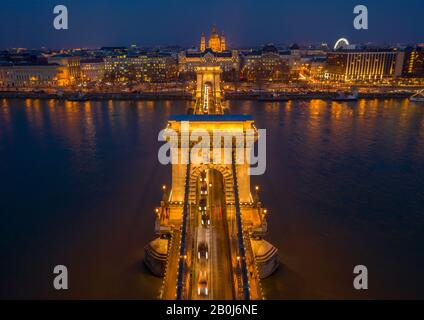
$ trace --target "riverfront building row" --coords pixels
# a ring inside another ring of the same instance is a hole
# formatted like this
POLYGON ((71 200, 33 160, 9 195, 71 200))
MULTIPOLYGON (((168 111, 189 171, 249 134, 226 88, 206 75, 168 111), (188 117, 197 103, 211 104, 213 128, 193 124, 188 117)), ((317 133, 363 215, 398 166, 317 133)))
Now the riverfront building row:
POLYGON ((315 82, 382 83, 398 82, 412 84, 424 84, 424 44, 403 48, 370 48, 338 45, 333 51, 324 46, 302 48, 296 45, 285 48, 279 48, 271 43, 260 48, 230 50, 224 33, 220 37, 214 26, 208 40, 202 33, 198 49, 165 48, 160 50, 141 50, 135 47, 106 47, 95 50, 75 49, 61 52, 17 50, 0 52, 0 88, 35 88, 39 87, 62 88, 77 86, 132 86, 144 83, 166 83, 194 81, 196 68, 206 62, 211 62, 219 65, 223 71, 222 77, 224 81, 233 82, 315 82))

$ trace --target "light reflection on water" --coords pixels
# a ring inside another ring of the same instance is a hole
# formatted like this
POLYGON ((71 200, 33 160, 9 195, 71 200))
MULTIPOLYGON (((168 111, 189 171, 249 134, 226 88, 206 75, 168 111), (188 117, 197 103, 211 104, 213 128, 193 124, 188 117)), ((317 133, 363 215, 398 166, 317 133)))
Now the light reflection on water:
MULTIPOLYGON (((313 100, 279 103, 260 103, 252 101, 226 101, 234 113, 252 113, 258 128, 267 128, 267 173, 253 180, 261 185, 263 203, 271 210, 268 239, 279 248, 282 265, 276 275, 264 281, 264 289, 268 298, 335 298, 424 297, 422 269, 424 260, 424 106, 403 100, 361 100, 356 103, 343 103, 313 100), (354 292, 352 288, 352 271, 355 264, 366 264, 372 277, 370 289, 367 293, 354 292)), ((180 101, 143 101, 63 102, 55 100, 3 100, 0 105, 0 149, 1 261, 1 296, 23 298, 63 297, 76 298, 156 298, 161 280, 149 275, 141 263, 144 245, 153 239, 153 209, 161 198, 160 185, 170 181, 170 168, 159 165, 157 159, 157 136, 171 114, 183 113, 192 103, 180 101), (50 288, 52 268, 56 263, 69 266, 71 277, 71 289, 63 296, 50 288)))

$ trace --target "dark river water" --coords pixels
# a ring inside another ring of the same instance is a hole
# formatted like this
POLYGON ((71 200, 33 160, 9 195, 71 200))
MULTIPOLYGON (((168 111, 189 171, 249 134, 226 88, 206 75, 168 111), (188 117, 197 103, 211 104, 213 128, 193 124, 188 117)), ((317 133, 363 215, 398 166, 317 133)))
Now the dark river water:
MULTIPOLYGON (((162 279, 151 276, 142 263, 143 247, 154 238, 154 208, 161 200, 161 184, 170 182, 170 168, 158 164, 157 153, 160 144, 156 138, 171 114, 184 113, 191 103, 182 101, 137 102, 121 101, 74 103, 51 100, 0 100, 0 298, 45 298, 134 299, 157 298, 162 279), (69 291, 53 290, 53 267, 64 264, 69 269, 69 291)), ((424 298, 424 105, 401 100, 373 100, 350 103, 334 103, 315 100, 309 102, 261 103, 250 101, 227 101, 232 113, 252 113, 258 128, 267 128, 267 172, 253 181, 261 186, 262 203, 270 210, 267 240, 279 248, 281 265, 276 274, 262 282, 267 299, 331 298, 424 298), (353 268, 357 265, 368 266, 369 291, 356 291, 353 287, 353 268)))

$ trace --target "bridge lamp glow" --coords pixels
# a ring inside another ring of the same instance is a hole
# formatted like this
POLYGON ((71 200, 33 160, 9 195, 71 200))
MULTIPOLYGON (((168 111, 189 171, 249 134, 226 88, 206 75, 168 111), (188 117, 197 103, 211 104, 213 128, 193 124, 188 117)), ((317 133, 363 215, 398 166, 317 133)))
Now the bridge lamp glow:
POLYGON ((259 191, 259 186, 257 184, 255 187, 256 192, 257 191, 259 191))

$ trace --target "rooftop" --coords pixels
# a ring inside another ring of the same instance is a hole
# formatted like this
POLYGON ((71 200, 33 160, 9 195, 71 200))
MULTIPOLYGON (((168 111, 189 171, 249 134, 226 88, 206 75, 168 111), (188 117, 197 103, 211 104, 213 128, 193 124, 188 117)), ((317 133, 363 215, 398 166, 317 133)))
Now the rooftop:
POLYGON ((171 116, 169 120, 172 121, 193 121, 200 122, 221 121, 236 122, 249 121, 253 121, 253 117, 251 115, 239 114, 235 114, 227 115, 229 114, 221 115, 217 115, 213 114, 210 115, 206 114, 204 115, 175 115, 171 116))

